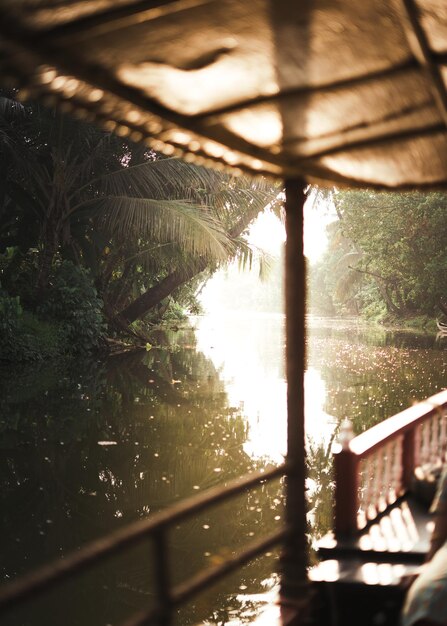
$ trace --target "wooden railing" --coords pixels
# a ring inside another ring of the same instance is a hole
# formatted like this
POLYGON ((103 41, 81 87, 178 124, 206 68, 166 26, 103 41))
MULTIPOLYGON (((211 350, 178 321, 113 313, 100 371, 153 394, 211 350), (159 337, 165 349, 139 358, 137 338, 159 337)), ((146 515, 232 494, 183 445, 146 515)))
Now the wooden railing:
POLYGON ((353 438, 334 445, 335 495, 335 533, 339 536, 354 534, 369 524, 409 490, 417 467, 434 467, 444 464, 447 444, 447 391, 443 391, 424 401, 414 405, 353 438))
POLYGON ((179 521, 259 485, 284 476, 290 477, 293 473, 287 463, 264 472, 260 471, 235 480, 224 486, 213 487, 204 492, 181 502, 148 518, 140 520, 86 545, 74 552, 11 583, 0 590, 0 618, 6 612, 30 599, 41 595, 110 557, 134 546, 147 538, 153 538, 155 553, 154 565, 156 586, 156 604, 155 608, 140 611, 131 616, 122 626, 146 626, 153 624, 164 626, 171 624, 175 609, 186 602, 195 595, 273 546, 280 544, 287 547, 287 540, 291 537, 293 529, 286 526, 252 543, 239 553, 230 557, 217 565, 199 572, 188 580, 174 586, 171 582, 168 553, 167 535, 171 527, 179 521))

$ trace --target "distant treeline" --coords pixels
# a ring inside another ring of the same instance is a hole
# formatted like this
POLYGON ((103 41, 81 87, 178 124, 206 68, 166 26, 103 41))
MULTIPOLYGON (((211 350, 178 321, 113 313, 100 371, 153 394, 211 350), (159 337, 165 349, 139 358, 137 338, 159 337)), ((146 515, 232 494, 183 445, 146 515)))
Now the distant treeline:
POLYGON ((309 277, 310 308, 313 312, 332 315, 337 314, 357 314, 376 319, 403 319, 418 316, 440 316, 447 294, 447 196, 442 193, 381 193, 369 191, 335 191, 329 195, 336 211, 337 219, 328 226, 328 248, 319 263, 310 268, 309 277))

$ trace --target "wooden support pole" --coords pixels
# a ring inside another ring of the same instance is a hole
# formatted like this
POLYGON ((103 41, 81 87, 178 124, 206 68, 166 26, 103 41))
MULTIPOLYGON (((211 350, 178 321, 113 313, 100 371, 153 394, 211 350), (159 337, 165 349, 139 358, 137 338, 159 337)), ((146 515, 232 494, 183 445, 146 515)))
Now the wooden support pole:
POLYGON ((290 468, 287 479, 286 492, 286 523, 292 530, 291 536, 286 545, 282 561, 283 571, 281 595, 287 603, 302 603, 307 596, 307 556, 305 480, 304 390, 305 346, 305 293, 306 289, 303 238, 303 221, 306 185, 304 181, 291 179, 285 182, 286 198, 285 202, 287 239, 286 244, 285 274, 286 349, 287 395, 288 410, 287 445, 287 462, 290 468))
POLYGON ((155 533, 153 539, 155 562, 155 580, 157 591, 157 598, 159 613, 157 626, 170 626, 172 622, 172 607, 168 558, 166 530, 162 528, 155 533))
POLYGON ((335 494, 335 533, 338 539, 344 536, 351 536, 355 534, 358 528, 357 518, 358 512, 359 468, 359 461, 349 448, 345 449, 337 445, 334 450, 335 494))

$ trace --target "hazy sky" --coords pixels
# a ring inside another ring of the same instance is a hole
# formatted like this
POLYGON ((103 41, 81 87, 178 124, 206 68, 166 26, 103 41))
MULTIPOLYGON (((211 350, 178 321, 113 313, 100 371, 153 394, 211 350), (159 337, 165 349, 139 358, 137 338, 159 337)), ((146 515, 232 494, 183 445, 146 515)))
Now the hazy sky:
MULTIPOLYGON (((327 238, 325 230, 327 224, 334 219, 328 207, 314 206, 310 197, 310 201, 305 204, 305 224, 304 247, 305 254, 311 263, 315 263, 319 259, 326 248, 327 244, 327 238)), ((277 217, 270 212, 264 212, 256 221, 250 229, 248 238, 251 243, 274 255, 279 254, 280 246, 285 240, 285 230, 284 226, 277 217)))

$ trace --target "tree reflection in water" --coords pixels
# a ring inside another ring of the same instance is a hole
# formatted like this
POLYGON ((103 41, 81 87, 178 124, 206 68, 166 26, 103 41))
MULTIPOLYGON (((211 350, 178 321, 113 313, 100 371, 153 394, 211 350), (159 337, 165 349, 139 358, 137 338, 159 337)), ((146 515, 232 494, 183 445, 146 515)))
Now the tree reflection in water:
MULTIPOLYGON (((242 411, 233 388, 233 401, 229 401, 227 378, 236 374, 217 370, 211 359, 196 349, 193 333, 177 334, 173 337, 157 336, 160 349, 110 359, 105 363, 78 362, 28 368, 3 368, 0 378, 0 445, 1 575, 4 582, 133 520, 150 515, 176 501, 247 472, 269 466, 264 456, 266 434, 280 430, 283 410, 262 412, 260 421, 247 413, 249 401, 242 411)), ((308 340, 307 405, 309 534, 314 540, 330 528, 332 499, 330 448, 339 423, 345 416, 353 420, 356 433, 446 386, 445 343, 435 343, 435 336, 392 332, 340 320, 309 320, 308 340)), ((93 625, 117 624, 125 616, 153 601, 150 542, 106 563, 95 571, 4 622, 12 626, 93 625)), ((279 481, 260 488, 174 528, 170 535, 174 581, 186 579, 203 565, 218 563, 252 539, 259 538, 282 523, 283 494, 279 481)), ((179 626, 207 621, 211 624, 247 624, 262 605, 263 593, 274 586, 278 569, 277 553, 256 560, 209 592, 198 596, 178 617, 179 626)), ((283 357, 282 318, 260 322, 258 334, 253 320, 238 328, 233 317, 226 328, 225 343, 234 356, 236 348, 243 351, 240 366, 262 379, 261 363, 270 366, 275 383, 262 389, 274 395, 285 389, 280 361, 283 357), (245 357, 252 352, 250 337, 256 347, 255 366, 245 357)), ((258 384, 249 389, 264 403, 258 384)), ((277 410, 283 400, 275 395, 277 410)))
MULTIPOLYGON (((243 449, 248 430, 240 410, 229 406, 223 383, 211 361, 195 349, 193 336, 182 338, 183 345, 166 346, 143 353, 111 358, 106 363, 80 362, 16 369, 3 369, 0 385, 0 492, 2 551, 1 575, 4 583, 30 570, 120 526, 161 509, 178 500, 251 471, 268 467, 267 462, 250 458, 243 449)), ((115 624, 134 610, 149 606, 153 599, 150 543, 102 565, 76 583, 71 583, 5 621, 10 625, 115 624)), ((283 489, 279 480, 212 509, 172 530, 170 539, 174 581, 184 580, 204 565, 216 563, 282 523, 283 489)), ((235 619, 244 624, 263 603, 251 599, 274 585, 278 557, 275 552, 253 562, 181 611, 178 624, 192 624, 208 618, 210 624, 226 623, 223 619, 235 619)), ((157 341, 170 343, 161 335, 157 341)))
MULTIPOLYGON (((353 423, 354 432, 358 434, 409 406, 441 390, 446 387, 447 363, 445 356, 446 341, 437 341, 434 334, 384 328, 356 320, 317 318, 308 317, 308 373, 317 373, 321 383, 321 394, 313 393, 306 423, 316 418, 316 430, 327 425, 329 416, 333 416, 333 423, 337 424, 348 417, 353 423), (315 407, 321 407, 321 415, 314 415, 315 407)), ((309 482, 308 497, 312 540, 317 539, 330 529, 332 524, 332 496, 333 486, 330 447, 330 438, 326 437, 321 440, 310 440, 308 446, 308 466, 309 482)), ((331 436, 338 432, 336 427, 331 436)))

